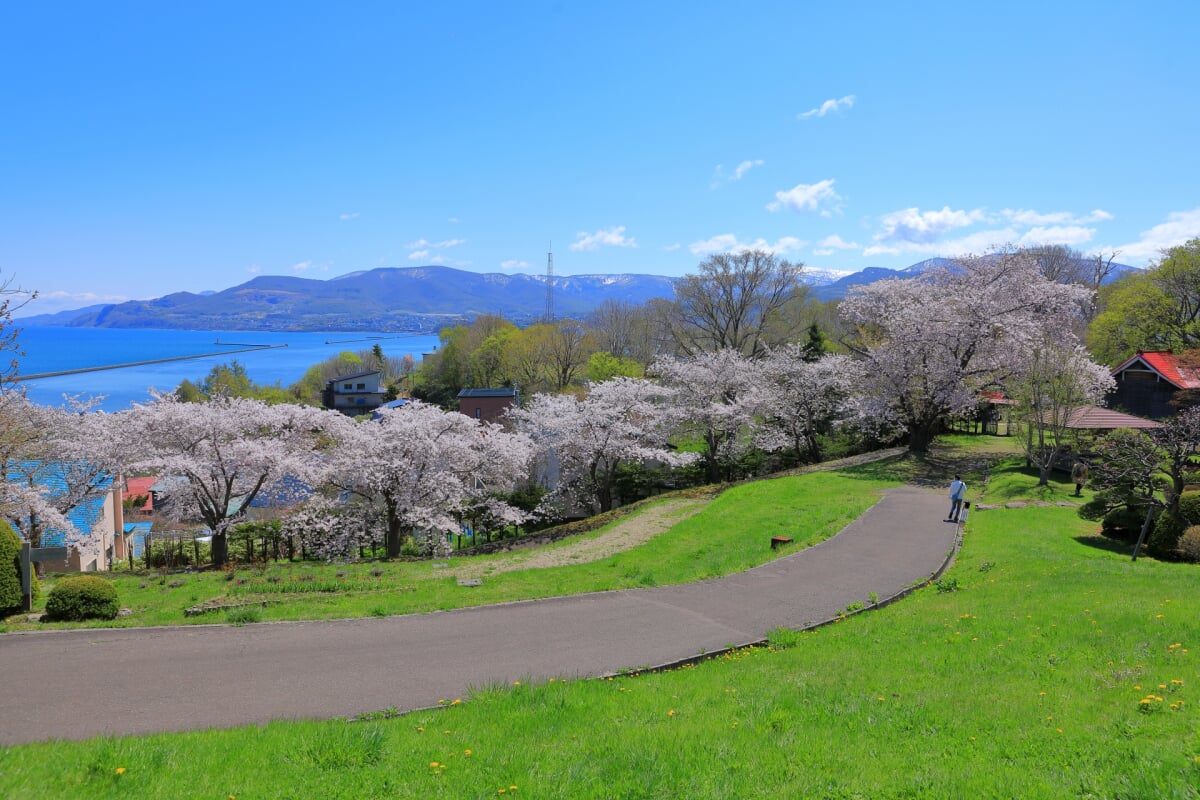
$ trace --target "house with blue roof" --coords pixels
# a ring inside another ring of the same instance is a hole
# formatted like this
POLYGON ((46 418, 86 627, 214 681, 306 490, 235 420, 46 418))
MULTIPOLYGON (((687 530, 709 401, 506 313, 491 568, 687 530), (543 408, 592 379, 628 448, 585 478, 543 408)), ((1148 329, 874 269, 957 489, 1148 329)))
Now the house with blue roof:
MULTIPOLYGON (((73 495, 81 498, 64 511, 64 515, 79 534, 51 526, 40 530, 40 546, 66 546, 80 536, 90 539, 89 552, 81 552, 80 548, 72 547, 67 561, 43 562, 43 569, 54 571, 94 571, 111 569, 112 559, 122 557, 124 541, 118 547, 118 532, 122 530, 121 481, 115 481, 111 475, 88 471, 79 464, 51 461, 10 460, 6 466, 6 479, 9 483, 26 485, 37 489, 42 496, 60 508, 73 495), (86 475, 86 487, 79 486, 79 475, 86 475)), ((15 529, 23 538, 28 535, 29 522, 27 518, 13 520, 15 529)))

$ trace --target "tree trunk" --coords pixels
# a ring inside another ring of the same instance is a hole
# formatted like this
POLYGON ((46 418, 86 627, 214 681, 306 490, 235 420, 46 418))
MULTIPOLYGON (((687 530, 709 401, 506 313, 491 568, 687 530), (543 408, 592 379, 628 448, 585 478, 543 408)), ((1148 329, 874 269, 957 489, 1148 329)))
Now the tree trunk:
POLYGON ((909 432, 910 439, 909 444, 909 451, 913 453, 927 453, 933 437, 932 425, 925 423, 910 425, 909 432))
POLYGON ((228 543, 227 532, 223 531, 219 533, 214 532, 211 539, 212 562, 215 567, 220 567, 226 564, 229 560, 228 551, 228 543))
POLYGON ((1049 486, 1049 474, 1050 468, 1046 463, 1039 461, 1038 467, 1039 469, 1039 481, 1037 486, 1049 486))
POLYGON ((386 500, 386 513, 387 529, 385 540, 386 557, 392 559, 400 557, 404 537, 401 522, 393 502, 386 500))

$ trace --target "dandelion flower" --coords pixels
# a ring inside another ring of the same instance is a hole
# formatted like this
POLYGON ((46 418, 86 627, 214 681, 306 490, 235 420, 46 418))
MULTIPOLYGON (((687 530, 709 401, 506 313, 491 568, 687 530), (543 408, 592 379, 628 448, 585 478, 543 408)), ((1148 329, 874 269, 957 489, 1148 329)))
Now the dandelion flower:
POLYGON ((125 773, 127 768, 123 767, 118 767, 115 771, 117 775, 121 775, 125 773))

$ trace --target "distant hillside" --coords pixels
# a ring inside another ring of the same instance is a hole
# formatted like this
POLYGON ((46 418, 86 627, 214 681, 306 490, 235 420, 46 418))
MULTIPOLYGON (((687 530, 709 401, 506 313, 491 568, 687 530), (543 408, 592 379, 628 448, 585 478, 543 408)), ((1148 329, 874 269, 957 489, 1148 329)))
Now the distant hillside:
MULTIPOLYGON (((18 319, 19 325, 210 330, 247 330, 430 331, 484 314, 497 314, 523 326, 543 316, 546 302, 546 276, 492 273, 483 274, 439 266, 384 268, 356 272, 326 280, 264 275, 223 291, 197 294, 182 292, 151 300, 102 305, 18 319)), ((556 317, 581 317, 608 300, 619 300, 641 305, 652 299, 674 297, 674 279, 666 276, 626 274, 555 276, 553 301, 556 317)), ((815 298, 824 301, 842 299, 851 287, 885 279, 914 277, 930 269, 953 265, 951 259, 933 258, 899 270, 871 267, 844 277, 817 269, 804 271, 803 277, 815 298)), ((1114 264, 1114 279, 1134 268, 1114 264)))
MULTIPOLYGON (((435 330, 445 324, 487 313, 500 315, 519 323, 532 322, 544 313, 546 302, 546 277, 520 274, 482 274, 438 266, 410 268, 385 268, 353 273, 328 280, 316 280, 286 276, 262 276, 226 290, 205 295, 182 292, 147 301, 135 301, 21 319, 23 325, 63 325, 77 327, 144 328, 211 330, 435 330)), ((642 304, 655 297, 673 297, 673 278, 648 275, 555 276, 554 280, 554 308, 556 316, 580 316, 610 299, 642 304)))

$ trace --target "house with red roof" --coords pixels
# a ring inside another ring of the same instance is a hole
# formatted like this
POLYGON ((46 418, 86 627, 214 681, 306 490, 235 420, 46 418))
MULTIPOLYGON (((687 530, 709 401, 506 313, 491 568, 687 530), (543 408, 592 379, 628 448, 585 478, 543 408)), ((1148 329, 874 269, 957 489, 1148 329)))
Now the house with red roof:
POLYGON ((1140 351, 1111 371, 1118 387, 1108 398, 1108 405, 1134 415, 1156 419, 1173 416, 1178 410, 1200 403, 1200 360, 1200 349, 1177 354, 1170 350, 1158 351, 1140 351))

